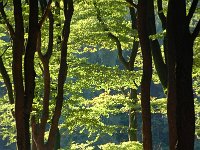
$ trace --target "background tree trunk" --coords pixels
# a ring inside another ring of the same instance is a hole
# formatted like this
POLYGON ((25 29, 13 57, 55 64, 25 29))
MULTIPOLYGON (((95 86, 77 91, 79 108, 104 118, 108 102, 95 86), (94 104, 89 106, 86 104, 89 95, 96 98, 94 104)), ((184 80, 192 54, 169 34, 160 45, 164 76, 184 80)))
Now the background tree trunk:
MULTIPOLYGON (((137 141, 137 113, 135 109, 130 109, 129 112, 129 134, 128 132, 129 141, 137 141)), ((137 90, 135 89, 130 89, 130 99, 134 101, 133 102, 135 105, 137 101, 137 90)))
POLYGON ((147 1, 145 0, 139 0, 138 3, 138 31, 140 42, 141 47, 142 51, 143 61, 143 72, 141 86, 141 101, 142 111, 143 129, 142 127, 143 135, 143 146, 144 150, 152 150, 152 142, 151 123, 151 119, 150 100, 150 89, 152 74, 152 61, 150 44, 147 25, 147 1))

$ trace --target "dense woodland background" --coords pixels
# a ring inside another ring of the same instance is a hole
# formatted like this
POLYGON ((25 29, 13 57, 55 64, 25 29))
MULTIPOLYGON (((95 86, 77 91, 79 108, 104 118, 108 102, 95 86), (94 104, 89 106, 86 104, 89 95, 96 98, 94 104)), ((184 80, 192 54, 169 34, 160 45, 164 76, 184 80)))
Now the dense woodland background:
POLYGON ((68 149, 83 149, 90 150, 94 149, 113 150, 117 149, 128 150, 157 150, 174 149, 185 150, 200 149, 200 37, 199 33, 200 27, 200 0, 114 0, 4 0, 0 0, 0 127, 0 149, 39 150, 68 149))

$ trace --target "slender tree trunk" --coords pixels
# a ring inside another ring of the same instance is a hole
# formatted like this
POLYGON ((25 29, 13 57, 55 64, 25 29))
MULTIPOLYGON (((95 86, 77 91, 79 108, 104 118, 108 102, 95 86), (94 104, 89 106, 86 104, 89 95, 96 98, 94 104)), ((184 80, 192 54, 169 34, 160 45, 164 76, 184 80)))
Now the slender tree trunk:
POLYGON ((14 104, 14 98, 13 93, 12 86, 9 75, 8 74, 3 62, 2 57, 0 57, 0 72, 2 76, 7 89, 9 100, 10 104, 14 104))
MULTIPOLYGON (((138 128, 137 121, 137 113, 135 109, 133 108, 129 110, 129 130, 128 135, 129 141, 137 141, 137 126, 138 128)), ((131 53, 129 63, 128 61, 128 66, 125 66, 127 70, 132 71, 134 70, 134 67, 135 59, 137 55, 139 43, 138 41, 134 40, 131 53)), ((129 7, 129 12, 131 17, 132 29, 133 30, 137 30, 137 16, 136 11, 134 7, 129 7)), ((130 89, 130 99, 134 102, 132 103, 136 104, 138 99, 137 98, 137 89, 130 89)), ((133 3, 133 0, 127 0, 127 2, 132 3, 133 3)))
MULTIPOLYGON (((169 48, 167 45, 167 39, 170 38, 172 42, 174 40, 172 35, 170 35, 168 31, 169 27, 168 25, 168 29, 167 26, 167 20, 163 12, 162 1, 163 0, 157 0, 158 12, 159 17, 162 23, 162 29, 165 30, 167 27, 167 32, 167 36, 164 36, 163 43, 164 46, 165 62, 167 65, 167 79, 168 77, 167 84, 167 112, 168 120, 169 138, 169 146, 170 150, 174 150, 175 148, 176 143, 177 139, 176 120, 176 89, 175 70, 175 54, 176 49, 175 49, 174 45, 170 44, 169 48)), ((169 24, 171 23, 169 19, 168 22, 169 24)), ((171 28, 170 30, 172 30, 171 28)))
MULTIPOLYGON (((128 135, 129 141, 137 141, 137 114, 136 110, 132 108, 132 109, 129 110, 129 130, 128 135)), ((137 90, 135 89, 130 89, 130 98, 133 102, 135 105, 137 101, 137 90)))
MULTIPOLYGON (((167 87, 167 67, 162 56, 160 45, 157 39, 150 39, 150 42, 152 54, 156 70, 159 78, 164 89, 168 88, 167 87)), ((156 33, 155 19, 154 8, 154 0, 148 0, 148 4, 147 9, 148 12, 147 17, 148 31, 149 35, 155 35, 156 33)))
POLYGON ((56 100, 56 104, 53 117, 52 120, 49 136, 47 143, 47 146, 48 150, 53 150, 53 149, 55 145, 56 135, 58 126, 58 122, 60 117, 63 103, 64 97, 63 98, 64 90, 64 85, 68 69, 67 60, 68 46, 68 42, 70 31, 70 25, 72 17, 74 11, 73 0, 64 0, 64 12, 65 20, 62 35, 63 39, 61 45, 61 51, 60 66, 58 76, 58 83, 57 88, 58 88, 56 100))
POLYGON ((57 128, 56 134, 56 138, 55 143, 54 150, 56 150, 60 149, 60 142, 61 138, 59 128, 57 128))
POLYGON ((29 17, 29 27, 28 38, 25 55, 24 60, 24 74, 25 80, 24 78, 25 84, 25 103, 24 107, 25 111, 24 110, 24 115, 25 123, 24 121, 25 127, 25 132, 27 143, 27 150, 30 149, 31 145, 30 144, 30 124, 29 126, 30 118, 30 114, 32 110, 32 105, 34 96, 35 82, 34 60, 34 56, 36 49, 38 33, 39 29, 38 22, 38 1, 32 0, 30 0, 29 3, 30 10, 29 17))
POLYGON ((176 53, 177 49, 176 44, 176 36, 174 35, 176 32, 177 28, 175 28, 176 26, 176 21, 174 13, 176 13, 174 8, 171 7, 171 2, 169 2, 169 8, 167 16, 167 30, 168 48, 168 54, 167 52, 168 58, 167 56, 168 62, 168 84, 167 111, 168 118, 169 136, 170 150, 174 150, 176 146, 177 138, 176 116, 176 111, 177 113, 176 106, 177 101, 176 96, 176 73, 175 75, 176 69, 175 67, 176 63, 176 53))
POLYGON ((18 149, 22 150, 26 150, 29 149, 26 144, 25 134, 24 117, 24 88, 23 84, 22 65, 22 54, 24 50, 24 30, 23 21, 21 4, 21 0, 13 0, 14 9, 15 25, 15 34, 13 38, 13 63, 12 68, 14 85, 15 97, 15 116, 16 120, 17 138, 17 145, 18 149))
POLYGON ((142 51, 143 61, 143 72, 141 86, 141 101, 142 111, 143 129, 142 127, 143 133, 143 146, 144 150, 152 150, 152 142, 151 123, 151 119, 150 100, 150 88, 152 73, 152 64, 151 51, 149 38, 147 24, 147 1, 145 0, 139 0, 138 3, 138 31, 140 42, 141 47, 142 51))
MULTIPOLYGON (((56 1, 55 3, 55 7, 56 7, 55 11, 58 17, 55 19, 59 21, 58 22, 56 25, 57 27, 61 27, 60 13, 61 8, 60 5, 60 1, 56 1)), ((58 35, 57 38, 57 46, 58 48, 61 42, 61 35, 58 35)))
MULTIPOLYGON (((176 143, 177 139, 176 121, 176 87, 175 70, 175 49, 174 45, 170 44, 168 48, 168 54, 167 52, 168 58, 168 84, 167 101, 167 113, 168 119, 169 137, 169 144, 170 150, 174 150, 175 148, 176 143)), ((168 34, 168 38, 170 38, 172 42, 172 39, 170 34, 168 34)))
MULTIPOLYGON (((166 25, 167 27, 166 23, 167 25, 167 20, 165 14, 164 13, 162 0, 157 0, 158 15, 162 24, 162 29, 163 31, 166 30, 166 25)), ((166 35, 164 35, 163 42, 164 50, 165 64, 167 65, 168 64, 167 57, 167 39, 166 35)))

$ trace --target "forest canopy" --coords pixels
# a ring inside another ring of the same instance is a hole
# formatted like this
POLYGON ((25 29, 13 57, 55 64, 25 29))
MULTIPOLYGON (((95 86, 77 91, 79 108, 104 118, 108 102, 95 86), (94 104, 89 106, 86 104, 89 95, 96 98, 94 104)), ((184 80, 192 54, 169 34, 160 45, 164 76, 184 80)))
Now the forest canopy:
POLYGON ((72 149, 85 149, 90 150, 95 149, 110 150, 108 149, 137 150, 178 149, 185 150, 200 149, 200 33, 200 0, 186 0, 182 1, 172 0, 62 0, 0 0, 0 138, 0 149, 39 150, 72 149))

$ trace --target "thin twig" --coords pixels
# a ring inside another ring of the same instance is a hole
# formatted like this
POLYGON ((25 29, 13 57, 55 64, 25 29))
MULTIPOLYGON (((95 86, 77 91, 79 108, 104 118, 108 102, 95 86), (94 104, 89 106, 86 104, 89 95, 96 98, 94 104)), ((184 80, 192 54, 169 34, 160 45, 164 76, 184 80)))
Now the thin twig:
POLYGON ((3 56, 10 47, 9 45, 0 56, 1 58, 3 56))

